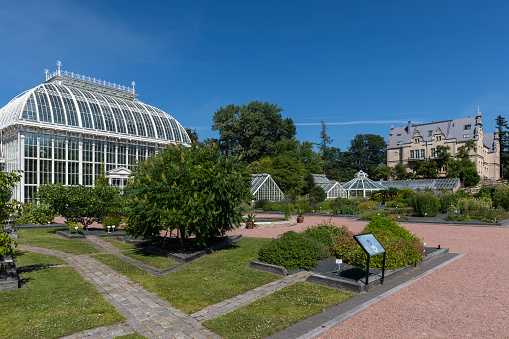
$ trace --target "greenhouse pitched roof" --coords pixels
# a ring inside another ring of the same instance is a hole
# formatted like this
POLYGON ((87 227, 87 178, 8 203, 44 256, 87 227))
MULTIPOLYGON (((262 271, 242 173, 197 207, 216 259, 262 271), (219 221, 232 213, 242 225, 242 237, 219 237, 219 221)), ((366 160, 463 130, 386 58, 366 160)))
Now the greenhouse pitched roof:
POLYGON ((442 179, 424 179, 406 180, 384 181, 379 182, 387 188, 392 187, 399 189, 403 189, 408 188, 415 190, 423 190, 427 188, 434 190, 440 190, 445 189, 453 191, 457 190, 460 186, 460 178, 446 178, 442 179))
POLYGON ((343 187, 347 190, 366 190, 370 191, 377 190, 383 190, 387 188, 380 183, 374 181, 368 178, 368 174, 362 171, 356 172, 355 178, 344 184, 343 183, 343 187))

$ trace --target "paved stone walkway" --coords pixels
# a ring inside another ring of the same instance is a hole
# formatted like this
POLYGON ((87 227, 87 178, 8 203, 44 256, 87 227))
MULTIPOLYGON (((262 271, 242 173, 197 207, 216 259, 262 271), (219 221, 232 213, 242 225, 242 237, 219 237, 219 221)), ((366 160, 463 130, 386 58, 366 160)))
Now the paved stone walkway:
MULTIPOLYGON (((148 338, 221 338, 201 325, 202 321, 215 318, 224 315, 253 302, 283 288, 305 280, 312 272, 303 271, 277 280, 258 287, 245 293, 210 306, 191 315, 188 315, 173 307, 167 302, 132 281, 125 276, 113 270, 108 266, 87 255, 75 255, 53 250, 24 245, 19 245, 20 249, 45 254, 52 255, 62 258, 80 274, 87 281, 94 285, 104 299, 114 306, 118 312, 126 318, 125 322, 105 327, 101 327, 73 334, 64 338, 70 339, 81 338, 112 338, 127 334, 138 333, 148 338)), ((109 243, 95 237, 89 242, 94 242, 97 248, 113 254, 118 253, 118 249, 109 243)))
POLYGON ((283 288, 294 284, 300 281, 304 281, 309 276, 313 274, 313 272, 303 271, 266 284, 258 287, 245 293, 223 301, 219 303, 209 306, 190 315, 198 321, 203 321, 215 318, 229 313, 239 308, 247 305, 259 299, 269 295, 283 288))
POLYGON ((96 287, 104 299, 110 303, 126 318, 126 322, 106 327, 102 327, 74 334, 64 338, 110 338, 136 332, 148 338, 221 338, 202 326, 200 322, 170 305, 170 304, 119 273, 95 259, 85 255, 74 255, 47 249, 21 245, 19 249, 61 257, 77 270, 77 272, 96 287))

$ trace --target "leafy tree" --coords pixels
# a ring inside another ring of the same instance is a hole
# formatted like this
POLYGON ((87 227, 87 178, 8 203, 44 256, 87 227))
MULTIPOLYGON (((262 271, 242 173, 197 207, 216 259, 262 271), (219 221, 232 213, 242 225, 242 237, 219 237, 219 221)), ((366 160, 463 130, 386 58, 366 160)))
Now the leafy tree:
POLYGON ((21 176, 19 171, 7 172, 0 171, 0 223, 2 223, 16 210, 20 203, 15 200, 11 200, 14 188, 15 188, 16 184, 20 180, 21 176))
POLYGON ((113 215, 123 215, 124 201, 119 189, 104 184, 97 180, 95 188, 82 185, 72 186, 64 186, 61 184, 53 184, 40 186, 38 190, 37 195, 41 202, 48 205, 58 214, 65 218, 67 222, 71 221, 79 223, 85 226, 85 229, 94 222, 102 223, 103 218, 113 215))
POLYGON ((241 156, 244 161, 248 163, 258 160, 264 156, 272 155, 275 145, 278 141, 290 139, 296 135, 296 128, 291 118, 283 119, 280 113, 282 109, 273 104, 267 102, 253 101, 248 104, 240 106, 231 104, 225 107, 221 107, 214 113, 213 120, 212 130, 219 131, 220 136, 218 146, 229 155, 241 156))
POLYGON ((501 172, 500 175, 507 179, 509 178, 509 126, 507 120, 500 115, 496 117, 496 127, 499 131, 500 155, 501 172), (504 174, 504 168, 506 169, 504 174))
POLYGON ((425 161, 416 163, 414 167, 414 171, 416 176, 419 176, 426 179, 433 179, 438 177, 437 170, 436 162, 432 160, 427 160, 425 161))
POLYGON ((388 180, 392 175, 392 169, 391 167, 386 165, 381 165, 383 166, 379 166, 374 169, 373 172, 371 179, 376 180, 388 180))
POLYGON ((126 187, 128 223, 125 230, 128 234, 138 237, 157 235, 162 231, 178 230, 178 236, 183 247, 190 237, 195 236, 199 244, 204 244, 207 238, 219 236, 232 229, 242 221, 243 211, 241 204, 252 199, 250 192, 250 176, 243 162, 237 157, 224 155, 217 146, 194 143, 188 147, 171 145, 155 156, 138 164, 132 173, 133 178, 126 187))
POLYGON ((300 162, 301 162, 305 170, 315 174, 319 174, 323 173, 323 161, 318 153, 313 150, 313 143, 307 141, 301 142, 295 138, 291 138, 277 142, 274 149, 273 156, 283 155, 292 157, 296 158, 300 162))
POLYGON ((478 184, 480 180, 480 177, 475 167, 463 167, 459 172, 459 176, 463 182, 464 186, 467 187, 472 187, 478 184))
POLYGON ((437 145, 436 148, 436 157, 435 161, 436 163, 437 169, 441 171, 443 167, 447 165, 451 157, 450 153, 449 152, 450 148, 449 146, 437 145))
POLYGON ((386 165, 386 150, 387 144, 382 136, 371 134, 357 134, 350 143, 349 151, 352 162, 350 167, 367 172, 370 176, 375 168, 381 165, 386 165))
POLYGON ((393 176, 395 180, 401 180, 408 179, 410 178, 412 174, 407 171, 408 167, 407 165, 402 163, 399 163, 395 165, 392 170, 392 176, 393 176))
POLYGON ((197 142, 199 142, 198 133, 197 134, 196 129, 192 130, 189 128, 185 128, 186 133, 188 134, 192 143, 197 142))

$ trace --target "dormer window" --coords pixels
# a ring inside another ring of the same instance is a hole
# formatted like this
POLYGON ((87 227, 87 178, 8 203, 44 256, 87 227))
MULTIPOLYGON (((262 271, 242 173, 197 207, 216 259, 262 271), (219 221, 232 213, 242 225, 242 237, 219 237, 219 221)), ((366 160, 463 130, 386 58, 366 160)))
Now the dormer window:
POLYGON ((468 134, 464 134, 463 136, 464 138, 468 138, 471 136, 468 134))
POLYGON ((471 125, 469 124, 470 125, 465 125, 464 128, 466 130, 471 130, 471 125))
POLYGON ((419 143, 419 138, 415 138, 417 139, 414 139, 414 143, 419 143))
POLYGON ((441 141, 441 136, 436 136, 436 141, 441 141))
POLYGON ((430 130, 428 132, 428 136, 431 137, 433 132, 434 131, 430 130))

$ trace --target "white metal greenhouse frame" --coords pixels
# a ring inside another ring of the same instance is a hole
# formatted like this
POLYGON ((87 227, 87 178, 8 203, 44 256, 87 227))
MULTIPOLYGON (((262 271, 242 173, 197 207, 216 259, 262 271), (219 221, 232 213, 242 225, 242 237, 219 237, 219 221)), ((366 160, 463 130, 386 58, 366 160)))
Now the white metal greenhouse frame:
POLYGON ((334 199, 339 197, 344 198, 348 198, 348 193, 339 182, 332 180, 328 179, 325 175, 319 174, 313 174, 314 183, 325 191, 326 195, 326 200, 334 199))
POLYGON ((255 196, 255 200, 259 200, 278 201, 284 199, 285 196, 281 190, 269 174, 263 173, 259 174, 253 174, 251 182, 251 194, 255 196))

